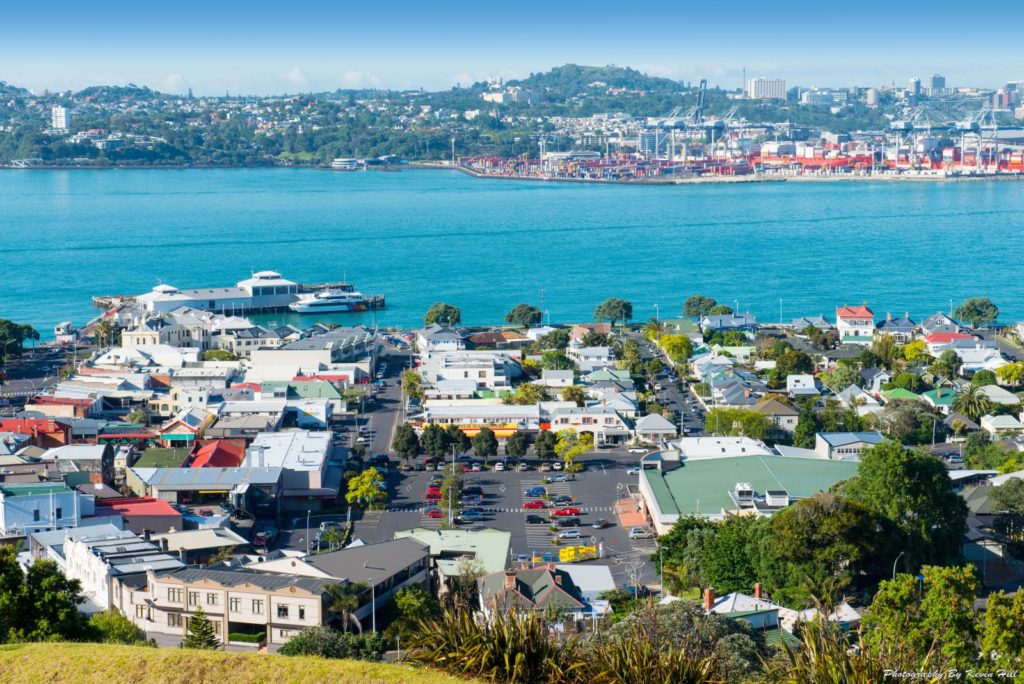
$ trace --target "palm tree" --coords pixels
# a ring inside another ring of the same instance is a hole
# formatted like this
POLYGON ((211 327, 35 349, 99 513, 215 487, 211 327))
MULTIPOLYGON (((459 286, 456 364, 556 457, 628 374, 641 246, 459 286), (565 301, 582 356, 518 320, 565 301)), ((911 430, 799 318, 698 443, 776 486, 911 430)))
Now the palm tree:
POLYGON ((643 325, 643 334, 649 339, 653 341, 657 341, 664 335, 668 333, 668 327, 666 323, 655 318, 651 318, 643 325))
MULTIPOLYGON (((344 631, 348 631, 352 620, 352 612, 359 607, 361 595, 368 589, 367 585, 360 583, 345 582, 330 586, 327 591, 327 609, 329 613, 338 614, 342 616, 342 627, 344 631)), ((362 632, 361 623, 357 620, 358 630, 362 632)))
POLYGON ((991 402, 986 394, 978 387, 974 385, 969 385, 954 399, 953 408, 956 412, 963 414, 976 422, 980 417, 989 413, 991 409, 991 402))

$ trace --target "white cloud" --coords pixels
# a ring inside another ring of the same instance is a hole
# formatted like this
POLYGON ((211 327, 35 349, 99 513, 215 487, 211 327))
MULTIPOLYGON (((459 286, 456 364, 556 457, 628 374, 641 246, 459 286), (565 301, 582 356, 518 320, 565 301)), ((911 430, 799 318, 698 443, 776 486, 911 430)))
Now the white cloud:
POLYGON ((348 70, 341 74, 340 81, 342 88, 349 89, 374 88, 378 88, 383 85, 383 81, 373 73, 356 70, 348 70))
POLYGON ((169 74, 159 84, 158 89, 163 92, 173 94, 185 94, 188 90, 191 84, 184 77, 179 74, 169 74))
POLYGON ((283 78, 293 87, 303 89, 309 85, 309 79, 301 68, 297 66, 294 66, 283 75, 283 78))

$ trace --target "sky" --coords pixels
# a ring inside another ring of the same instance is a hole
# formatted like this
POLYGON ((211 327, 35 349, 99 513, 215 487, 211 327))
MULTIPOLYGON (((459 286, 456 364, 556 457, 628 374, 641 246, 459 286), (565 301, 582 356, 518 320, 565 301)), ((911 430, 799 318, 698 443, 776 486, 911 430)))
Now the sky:
POLYGON ((442 89, 490 78, 521 78, 565 63, 630 66, 650 74, 688 82, 706 78, 712 86, 739 88, 745 75, 784 78, 791 86, 904 85, 911 76, 946 75, 948 86, 969 85, 992 87, 1024 79, 1024 52, 1021 48, 1024 1, 992 0, 972 11, 963 1, 839 2, 835 0, 756 2, 748 0, 572 2, 521 0, 515 2, 391 1, 249 0, 182 0, 160 3, 50 0, 6 3, 0 16, 0 81, 36 90, 76 90, 90 85, 134 83, 177 94, 192 89, 196 95, 291 93, 365 87, 442 89))

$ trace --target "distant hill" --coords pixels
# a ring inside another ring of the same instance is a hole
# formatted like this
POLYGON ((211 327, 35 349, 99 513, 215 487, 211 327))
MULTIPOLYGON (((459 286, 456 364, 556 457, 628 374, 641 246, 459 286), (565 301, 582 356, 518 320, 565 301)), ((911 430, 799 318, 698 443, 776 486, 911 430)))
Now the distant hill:
POLYGON ((50 684, 119 684, 123 683, 168 684, 288 684, 301 682, 343 684, 466 684, 466 680, 404 666, 356 661, 216 651, 207 651, 77 643, 33 643, 0 646, 0 682, 46 682, 50 684))
POLYGON ((125 86, 112 86, 108 85, 90 86, 74 94, 76 98, 90 98, 97 102, 117 102, 134 99, 148 100, 154 98, 165 97, 163 94, 146 86, 137 86, 133 84, 125 86))
POLYGON ((530 90, 550 90, 568 97, 587 92, 594 92, 595 87, 590 84, 602 83, 610 87, 666 93, 686 92, 687 88, 682 83, 665 78, 650 76, 632 68, 611 65, 602 67, 585 66, 567 64, 543 73, 532 74, 527 78, 509 83, 530 90))

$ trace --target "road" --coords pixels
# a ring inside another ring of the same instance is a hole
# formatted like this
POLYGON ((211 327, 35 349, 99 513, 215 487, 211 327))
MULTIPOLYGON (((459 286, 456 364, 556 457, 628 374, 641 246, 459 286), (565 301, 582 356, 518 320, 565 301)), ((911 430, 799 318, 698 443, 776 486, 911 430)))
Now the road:
POLYGON ((58 349, 42 347, 26 353, 23 357, 10 359, 6 366, 6 383, 0 387, 0 397, 12 399, 27 399, 58 381, 57 369, 64 364, 65 353, 58 349))
MULTIPOLYGON (((660 403, 679 417, 677 423, 684 430, 684 434, 696 436, 702 434, 704 428, 703 417, 695 400, 690 391, 688 384, 684 380, 670 381, 668 370, 658 375, 654 380, 664 388, 656 393, 660 403)), ((648 341, 639 333, 630 331, 625 333, 627 337, 633 339, 640 345, 641 355, 645 361, 655 357, 659 358, 666 369, 671 369, 669 362, 660 349, 648 341)))

